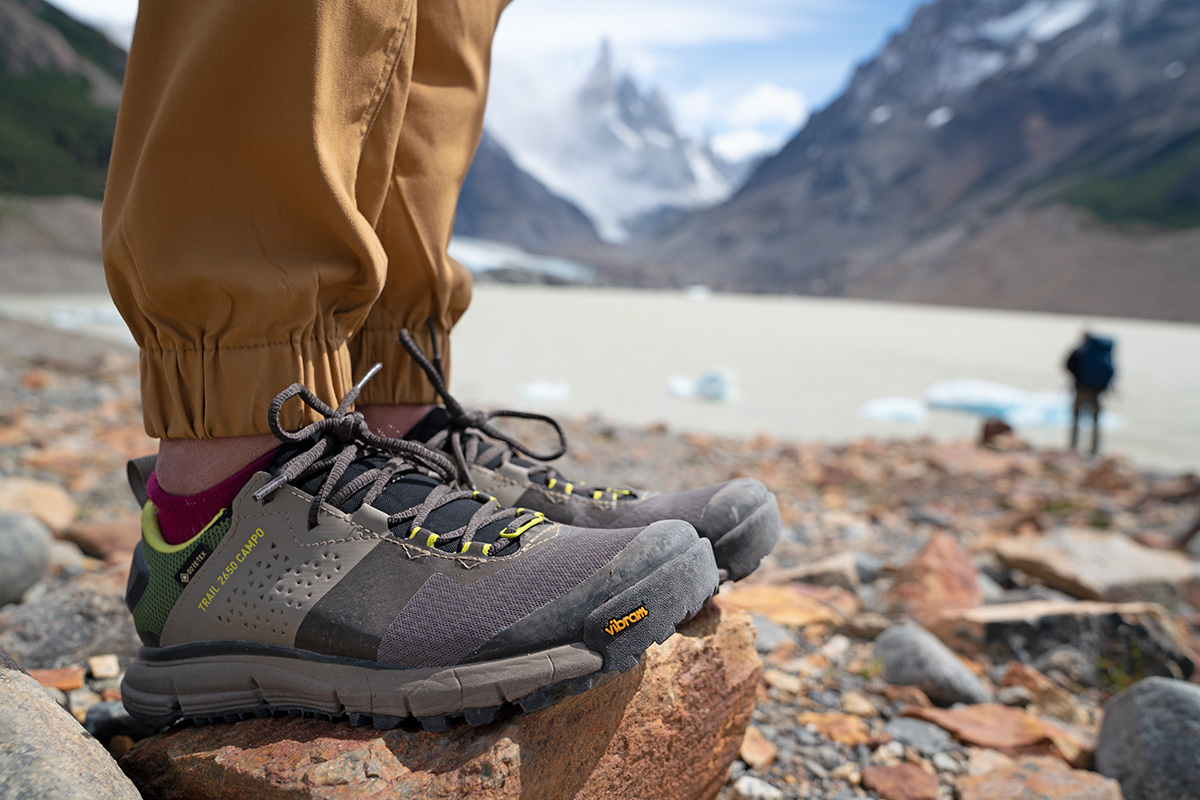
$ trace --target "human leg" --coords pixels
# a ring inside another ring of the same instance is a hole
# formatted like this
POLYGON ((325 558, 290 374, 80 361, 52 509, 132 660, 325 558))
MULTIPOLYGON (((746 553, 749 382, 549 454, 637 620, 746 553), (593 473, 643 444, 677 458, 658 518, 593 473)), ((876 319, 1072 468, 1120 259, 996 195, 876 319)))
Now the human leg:
MULTIPOLYGON (((367 0, 355 3, 284 2, 182 4, 150 1, 140 5, 104 206, 104 258, 111 293, 140 346, 146 431, 163 440, 159 475, 166 489, 182 493, 205 489, 278 444, 267 428, 265 412, 274 394, 294 381, 302 381, 330 400, 343 395, 354 381, 346 340, 361 326, 382 285, 387 260, 375 232, 402 118, 412 61, 414 0, 367 0)), ((288 425, 300 424, 300 410, 290 407, 288 425)))
POLYGON ((1077 387, 1074 394, 1072 413, 1072 423, 1069 449, 1073 452, 1077 451, 1081 409, 1081 399, 1079 387, 1077 387))
POLYGON ((447 255, 459 193, 481 137, 488 88, 492 39, 507 0, 449 0, 419 5, 418 31, 407 110, 377 231, 388 257, 390 267, 379 299, 349 349, 357 371, 377 362, 385 364, 381 379, 366 388, 358 407, 376 428, 401 436, 420 419, 437 399, 424 374, 396 343, 400 330, 411 329, 427 352, 436 347, 446 371, 450 364, 449 333, 469 304, 472 286, 470 273, 447 255))

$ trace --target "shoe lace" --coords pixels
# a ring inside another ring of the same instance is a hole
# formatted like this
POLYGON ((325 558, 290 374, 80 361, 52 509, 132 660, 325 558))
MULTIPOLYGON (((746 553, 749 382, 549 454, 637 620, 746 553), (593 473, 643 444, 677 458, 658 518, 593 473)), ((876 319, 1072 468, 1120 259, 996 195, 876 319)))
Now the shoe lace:
POLYGON ((483 545, 484 555, 496 554, 546 518, 539 512, 501 507, 498 501, 476 491, 461 491, 451 487, 460 474, 455 465, 443 454, 417 442, 383 436, 371 431, 362 414, 348 410, 367 383, 382 367, 377 363, 342 399, 336 409, 328 406, 301 383, 293 384, 275 397, 268 410, 268 423, 275 436, 286 443, 299 444, 312 439, 312 446, 288 459, 272 479, 252 494, 264 506, 282 486, 325 472, 325 477, 309 506, 307 521, 310 529, 317 525, 320 508, 326 503, 350 513, 375 501, 391 483, 408 474, 431 474, 441 480, 418 505, 387 515, 389 531, 408 521, 410 539, 423 532, 422 526, 431 513, 460 499, 472 500, 480 504, 467 523, 447 533, 428 533, 426 540, 429 547, 461 541, 460 552, 466 552, 481 529, 497 521, 510 520, 494 542, 483 545), (279 418, 283 407, 291 398, 297 398, 324 417, 295 431, 284 430, 279 418), (350 465, 366 458, 377 462, 379 455, 388 457, 382 464, 372 466, 337 488, 350 465), (368 489, 358 506, 348 509, 342 507, 363 488, 368 489))
MULTIPOLYGON (((468 411, 449 393, 441 365, 434 322, 429 323, 434 357, 432 362, 417 344, 408 329, 400 330, 399 341, 415 362, 425 373, 442 401, 449 418, 446 429, 436 434, 427 441, 426 446, 439 450, 448 450, 454 459, 461 481, 473 490, 477 488, 470 471, 470 464, 508 463, 517 452, 539 462, 556 460, 567 452, 566 436, 560 424, 552 417, 537 413, 503 409, 468 411), (552 452, 540 453, 491 425, 491 420, 498 418, 526 419, 546 424, 554 431, 559 445, 552 452)), ((535 464, 527 470, 530 478, 541 477, 549 489, 558 489, 566 494, 574 494, 576 489, 587 486, 583 481, 565 481, 556 470, 545 464, 535 464)), ((637 496, 633 489, 586 489, 595 500, 609 493, 614 499, 637 496)))

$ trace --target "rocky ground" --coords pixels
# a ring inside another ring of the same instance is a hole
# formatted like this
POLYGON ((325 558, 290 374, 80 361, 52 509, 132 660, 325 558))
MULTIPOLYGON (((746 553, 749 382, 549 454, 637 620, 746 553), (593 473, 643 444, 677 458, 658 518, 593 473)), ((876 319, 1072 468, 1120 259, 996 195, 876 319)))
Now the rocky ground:
MULTIPOLYGON (((671 740, 656 753, 701 775, 705 761, 719 779, 667 784, 626 783, 606 796, 760 798, 961 798, 1200 798, 1200 687, 1192 682, 1200 639, 1200 536, 1184 541, 1200 519, 1200 482, 1195 477, 1142 472, 1123 461, 1028 450, 1013 434, 999 432, 988 444, 860 441, 835 446, 760 439, 741 441, 655 428, 633 431, 592 418, 567 424, 572 451, 559 467, 566 476, 671 490, 747 475, 763 479, 779 496, 785 537, 754 577, 723 590, 721 602, 689 637, 687 671, 669 644, 636 675, 571 700, 575 704, 603 690, 625 698, 643 719, 663 709, 657 728, 610 738, 595 754, 595 775, 629 775, 631 743, 671 740), (761 668, 735 644, 746 623, 740 608, 754 620, 761 668), (678 686, 692 687, 710 706, 676 706, 678 686), (700 759, 678 759, 710 740, 727 742, 700 759), (707 739, 669 738, 683 727, 707 739), (722 723, 704 727, 704 708, 722 723)), ((219 796, 195 781, 254 749, 257 736, 273 739, 271 785, 283 792, 281 742, 325 742, 367 782, 401 780, 400 772, 360 767, 383 753, 418 747, 461 747, 516 776, 511 742, 549 741, 567 707, 444 735, 397 731, 373 739, 341 723, 273 719, 214 726, 225 748, 217 758, 208 729, 190 728, 134 744, 156 732, 131 723, 121 712, 119 677, 138 647, 120 600, 130 552, 137 536, 136 508, 125 487, 124 461, 154 449, 140 428, 136 359, 125 350, 3 321, 0 325, 0 604, 0 646, 103 744, 147 796, 219 796)), ((287 796, 336 797, 345 776, 314 781, 310 754, 304 780, 287 784, 287 796)), ((0 666, 0 691, 17 692, 23 677, 0 666)), ((435 782, 414 796, 467 796, 435 782)), ((559 784, 542 783, 541 797, 567 796, 559 784)), ((526 755, 525 787, 532 788, 533 761, 526 755)), ((579 796, 605 796, 592 782, 579 796)))

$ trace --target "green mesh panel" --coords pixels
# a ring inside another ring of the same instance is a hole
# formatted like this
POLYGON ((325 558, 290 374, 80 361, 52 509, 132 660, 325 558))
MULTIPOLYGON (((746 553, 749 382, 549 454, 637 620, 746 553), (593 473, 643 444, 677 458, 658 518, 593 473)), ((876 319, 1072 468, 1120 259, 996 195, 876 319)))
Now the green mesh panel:
MULTIPOLYGON (((149 568, 149 582, 133 613, 137 630, 161 635, 165 622, 184 589, 176 577, 195 550, 195 543, 174 553, 162 553, 144 542, 143 549, 149 568)), ((231 519, 227 512, 198 536, 194 542, 202 543, 210 552, 214 552, 230 528, 231 519)), ((206 564, 197 571, 198 576, 204 572, 206 564)))

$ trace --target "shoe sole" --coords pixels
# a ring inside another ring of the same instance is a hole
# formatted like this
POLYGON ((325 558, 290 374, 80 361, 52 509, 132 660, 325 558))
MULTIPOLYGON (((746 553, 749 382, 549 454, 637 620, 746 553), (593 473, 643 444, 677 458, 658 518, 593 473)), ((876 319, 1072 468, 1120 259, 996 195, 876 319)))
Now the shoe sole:
POLYGON ((762 502, 740 523, 720 536, 713 544, 714 557, 719 568, 721 582, 740 580, 755 571, 764 557, 771 552, 778 541, 782 525, 777 499, 774 494, 768 494, 767 498, 762 502))
POLYGON ((582 641, 524 655, 447 667, 401 668, 373 662, 327 656, 281 646, 243 642, 222 642, 142 649, 122 682, 122 698, 129 714, 164 726, 186 719, 199 724, 284 714, 349 720, 354 725, 372 724, 379 729, 391 729, 413 717, 428 731, 447 730, 460 716, 470 725, 486 725, 511 706, 526 712, 543 708, 561 696, 587 691, 601 675, 630 670, 651 643, 662 643, 674 633, 677 625, 693 617, 717 588, 718 578, 709 541, 703 539, 590 613, 584 624, 582 641), (647 613, 617 632, 610 632, 630 609, 645 609, 647 613))

